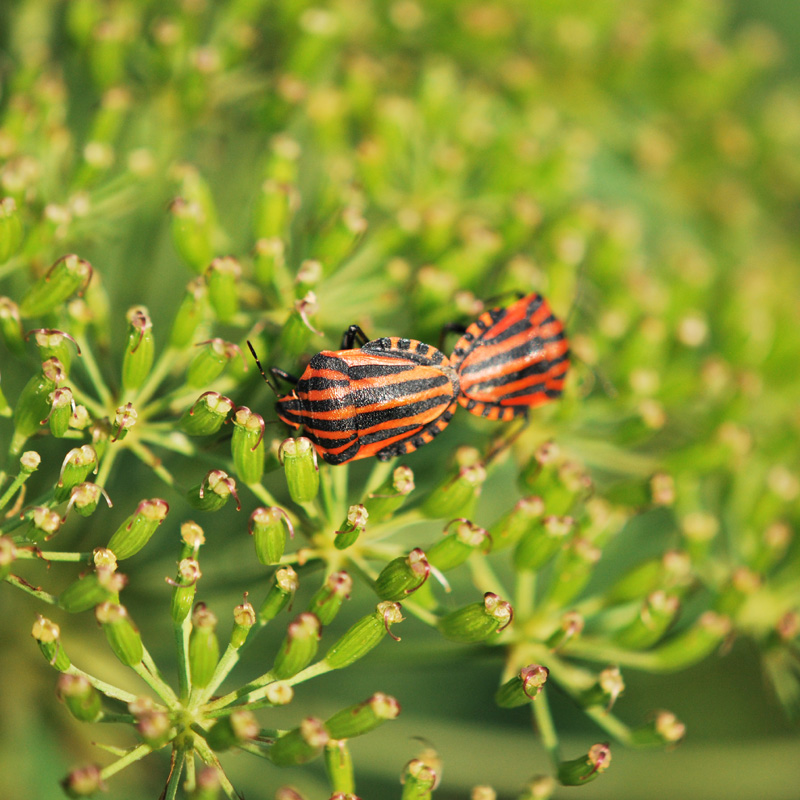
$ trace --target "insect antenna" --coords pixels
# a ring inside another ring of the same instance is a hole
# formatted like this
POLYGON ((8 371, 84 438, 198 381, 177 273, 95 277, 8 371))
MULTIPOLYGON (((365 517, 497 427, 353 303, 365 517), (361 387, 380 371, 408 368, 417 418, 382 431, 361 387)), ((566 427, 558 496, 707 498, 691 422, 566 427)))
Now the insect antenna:
POLYGON ((253 346, 249 340, 247 340, 247 344, 259 371, 263 379, 277 397, 280 395, 277 389, 270 380, 264 370, 253 346))

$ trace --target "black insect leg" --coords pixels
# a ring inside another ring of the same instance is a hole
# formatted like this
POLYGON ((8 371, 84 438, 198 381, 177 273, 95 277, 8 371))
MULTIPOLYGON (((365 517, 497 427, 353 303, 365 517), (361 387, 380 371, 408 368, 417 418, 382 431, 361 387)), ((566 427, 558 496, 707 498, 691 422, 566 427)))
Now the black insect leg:
POLYGON ((360 327, 355 324, 351 324, 343 334, 341 342, 341 350, 353 349, 353 345, 358 343, 359 347, 369 341, 369 339, 360 327))

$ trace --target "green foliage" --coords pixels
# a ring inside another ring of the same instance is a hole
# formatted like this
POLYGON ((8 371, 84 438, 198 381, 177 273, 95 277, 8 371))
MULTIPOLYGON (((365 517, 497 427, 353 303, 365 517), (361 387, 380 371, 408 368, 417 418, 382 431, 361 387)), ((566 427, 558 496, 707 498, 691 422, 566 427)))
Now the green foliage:
MULTIPOLYGON (((424 2, 172 2, 15 0, 0 31, 6 59, 0 105, 0 451, 0 593, 24 600, 25 632, 4 615, 4 638, 27 651, 31 627, 67 708, 82 724, 115 723, 128 736, 121 748, 91 728, 107 753, 63 779, 69 796, 84 796, 122 779, 115 774, 163 748, 164 797, 237 797, 223 751, 239 749, 261 759, 261 784, 271 791, 287 781, 281 768, 321 758, 331 792, 356 795, 359 766, 346 741, 398 716, 398 701, 361 685, 341 708, 291 716, 295 689, 324 676, 345 686, 355 661, 379 683, 387 662, 411 673, 446 655, 462 679, 489 654, 501 708, 528 706, 549 757, 527 771, 544 774, 515 790, 522 799, 595 780, 611 765, 611 746, 590 740, 570 759, 548 697, 557 688, 616 742, 636 747, 665 746, 682 739, 685 726, 668 711, 624 710, 624 671, 674 672, 698 663, 736 636, 752 640, 786 709, 799 709, 800 551, 793 537, 800 517, 796 207, 800 178, 800 89, 780 74, 781 44, 767 28, 734 25, 712 0, 629 3, 424 2), (253 364, 242 356, 250 342, 261 363, 298 375, 311 354, 335 346, 347 325, 436 344, 445 324, 472 322, 486 307, 532 290, 544 294, 567 328, 574 359, 563 398, 532 411, 526 424, 493 422, 458 411, 446 431, 403 462, 318 463, 308 438, 288 438, 253 364), (94 608, 109 642, 92 635, 77 615, 94 608), (415 646, 421 626, 391 627, 411 615, 430 629, 425 648, 415 646), (158 617, 175 640, 169 652, 151 631, 158 617), (615 564, 621 540, 642 554, 615 564)), ((392 769, 406 781, 395 797, 432 797, 442 775, 438 758, 429 751, 392 769)))

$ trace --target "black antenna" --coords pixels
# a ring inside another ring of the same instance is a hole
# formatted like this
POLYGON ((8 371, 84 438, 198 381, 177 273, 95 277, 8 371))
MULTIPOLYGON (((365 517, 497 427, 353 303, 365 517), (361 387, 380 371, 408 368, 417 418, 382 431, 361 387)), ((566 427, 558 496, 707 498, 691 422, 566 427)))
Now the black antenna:
POLYGON ((277 397, 279 392, 277 390, 270 381, 265 372, 261 364, 254 348, 250 341, 247 340, 248 347, 254 359, 260 373, 263 379, 277 397))

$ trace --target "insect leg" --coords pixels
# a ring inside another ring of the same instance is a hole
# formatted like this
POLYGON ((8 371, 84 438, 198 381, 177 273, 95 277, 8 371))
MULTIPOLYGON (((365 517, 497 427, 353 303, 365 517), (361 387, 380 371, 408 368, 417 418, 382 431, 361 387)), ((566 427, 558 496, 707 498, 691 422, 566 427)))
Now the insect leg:
POLYGON ((352 349, 355 343, 362 345, 369 341, 369 339, 360 327, 355 324, 351 324, 343 334, 341 344, 341 350, 352 349))

